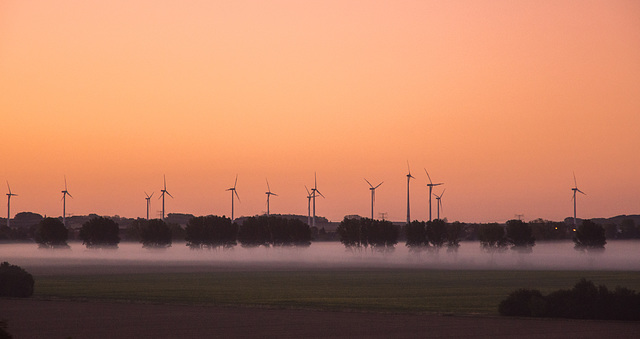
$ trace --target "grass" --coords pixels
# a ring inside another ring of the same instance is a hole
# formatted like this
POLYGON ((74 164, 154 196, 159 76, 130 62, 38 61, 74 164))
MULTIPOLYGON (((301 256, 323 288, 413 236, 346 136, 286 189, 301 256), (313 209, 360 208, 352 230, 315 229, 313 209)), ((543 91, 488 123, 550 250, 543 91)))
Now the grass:
POLYGON ((147 274, 36 276, 35 296, 41 298, 81 299, 191 304, 234 305, 242 306, 308 308, 326 310, 359 310, 389 312, 414 312, 468 314, 497 314, 497 305, 512 291, 519 288, 536 288, 545 294, 554 290, 570 288, 582 277, 611 288, 621 286, 640 291, 640 272, 600 271, 491 271, 457 270, 377 269, 352 271, 328 270, 279 271, 232 271, 197 273, 159 273, 147 274))

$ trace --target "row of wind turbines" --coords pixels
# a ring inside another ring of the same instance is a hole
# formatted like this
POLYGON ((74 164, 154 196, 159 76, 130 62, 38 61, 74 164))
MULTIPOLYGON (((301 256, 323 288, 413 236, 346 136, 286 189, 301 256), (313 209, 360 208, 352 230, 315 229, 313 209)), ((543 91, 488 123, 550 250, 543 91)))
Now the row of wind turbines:
MULTIPOLYGON (((314 186, 310 189, 305 185, 307 193, 308 205, 308 216, 307 223, 315 228, 316 224, 316 196, 325 197, 317 188, 317 176, 314 172, 314 186)), ((429 221, 432 221, 432 195, 437 199, 437 219, 440 219, 440 211, 442 208, 441 198, 446 190, 445 188, 439 195, 432 192, 434 187, 445 184, 443 182, 434 183, 425 167, 425 171, 428 181, 427 185, 429 189, 429 221)), ((573 227, 575 232, 577 216, 577 193, 586 194, 578 188, 575 173, 573 173, 574 183, 572 200, 573 202, 573 227)), ((225 190, 231 192, 231 221, 235 220, 234 215, 234 203, 236 199, 240 202, 240 198, 236 189, 238 180, 237 174, 235 180, 233 187, 225 190)), ((411 223, 410 210, 410 181, 415 178, 411 173, 409 163, 407 163, 408 171, 407 176, 407 223, 411 223)), ((160 191, 161 193, 158 199, 162 199, 162 219, 165 220, 165 196, 173 197, 167 189, 166 180, 166 176, 163 176, 163 187, 160 191)), ((66 196, 72 197, 68 190, 66 176, 64 178, 64 190, 62 190, 63 214, 62 212, 63 223, 66 227, 66 196)), ((374 219, 375 191, 385 182, 381 182, 375 186, 365 178, 371 192, 371 219, 374 219)), ((19 195, 12 193, 8 180, 7 182, 8 191, 7 195, 8 200, 7 209, 7 227, 10 227, 10 215, 11 197, 19 195)), ((266 196, 267 216, 270 215, 270 196, 279 196, 271 191, 268 180, 265 178, 267 186, 266 196)), ((146 218, 149 219, 149 215, 150 201, 154 194, 153 191, 150 196, 145 190, 146 202, 146 218)))

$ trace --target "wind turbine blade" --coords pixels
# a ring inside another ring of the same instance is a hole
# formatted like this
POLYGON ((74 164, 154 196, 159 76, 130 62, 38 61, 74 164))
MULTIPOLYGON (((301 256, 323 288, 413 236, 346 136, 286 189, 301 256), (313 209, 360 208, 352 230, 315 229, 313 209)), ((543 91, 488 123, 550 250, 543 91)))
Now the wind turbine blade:
POLYGON ((270 188, 267 178, 266 180, 265 178, 268 189, 269 193, 270 192, 270 188))
POLYGON ((374 191, 376 189, 384 183, 382 181, 381 183, 374 187, 374 191))
POLYGON ((408 176, 412 177, 411 175, 409 162, 407 159, 408 174, 408 176))
POLYGON ((584 195, 586 195, 586 193, 582 192, 582 191, 578 189, 576 190, 584 195))
POLYGON ((66 192, 66 193, 69 197, 73 198, 73 197, 70 193, 66 192))
POLYGON ((574 187, 578 188, 577 187, 577 182, 575 174, 575 172, 573 172, 574 182, 574 187))
POLYGON ((164 183, 164 190, 166 190, 166 175, 163 175, 164 183))
POLYGON ((151 198, 154 194, 154 192, 152 192, 152 194, 148 197, 151 198))
POLYGON ((12 193, 7 179, 6 183, 7 181, 7 185, 9 192, 9 194, 13 194, 12 193))
POLYGON ((321 196, 324 198, 325 198, 323 194, 318 190, 317 189, 313 192, 316 192, 321 196))
POLYGON ((432 184, 432 181, 428 172, 425 167, 424 169, 428 177, 429 183, 432 184))
POLYGON ((233 191, 235 194, 239 202, 240 202, 240 199, 238 194, 236 190, 234 189, 233 191))
POLYGON ((305 184, 305 188, 309 196, 310 194, 311 196, 311 194, 309 190, 305 184))
POLYGON ((237 184, 238 176, 238 175, 237 173, 235 180, 233 188, 235 189, 237 184))
POLYGON ((166 190, 166 194, 170 196, 171 198, 175 198, 167 191, 166 190))
POLYGON ((373 188, 373 186, 365 177, 364 180, 368 183, 371 188, 373 188))
POLYGON ((442 193, 441 192, 440 196, 441 198, 444 194, 446 190, 445 188, 442 193))
POLYGON ((161 198, 165 195, 165 191, 162 191, 162 193, 159 197, 158 200, 163 199, 161 198))
POLYGON ((150 197, 145 190, 144 192, 147 198, 151 198, 150 197))
POLYGON ((67 191, 67 187, 66 174, 64 177, 65 187, 65 191, 67 191))
POLYGON ((314 172, 314 189, 318 188, 317 187, 317 174, 318 173, 314 172))

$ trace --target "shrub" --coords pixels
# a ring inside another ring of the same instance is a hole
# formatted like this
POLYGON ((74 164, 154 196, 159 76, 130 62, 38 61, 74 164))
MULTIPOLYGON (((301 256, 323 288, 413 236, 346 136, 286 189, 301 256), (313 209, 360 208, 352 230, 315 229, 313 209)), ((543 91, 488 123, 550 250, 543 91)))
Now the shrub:
POLYGON ((513 316, 537 316, 584 319, 619 320, 640 320, 640 295, 634 291, 619 286, 612 293, 603 285, 597 286, 592 282, 583 278, 570 290, 561 290, 555 291, 546 296, 542 296, 539 291, 535 290, 520 289, 511 293, 499 306, 500 315, 513 316))
POLYGON ((499 304, 499 314, 507 316, 524 316, 528 317, 544 315, 545 300, 540 291, 536 290, 522 289, 518 289, 510 294, 508 297, 499 304))
POLYGON ((23 298, 33 296, 34 288, 34 280, 31 274, 30 274, 20 267, 15 265, 12 265, 7 262, 3 262, 0 266, 0 296, 5 297, 19 297, 23 298))

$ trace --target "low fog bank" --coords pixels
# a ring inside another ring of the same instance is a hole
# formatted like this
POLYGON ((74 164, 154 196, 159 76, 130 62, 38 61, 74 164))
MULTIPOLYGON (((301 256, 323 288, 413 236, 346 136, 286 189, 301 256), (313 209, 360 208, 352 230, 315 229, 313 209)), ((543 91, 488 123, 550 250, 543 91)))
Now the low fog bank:
POLYGON ((314 243, 309 248, 244 248, 240 246, 227 250, 192 250, 183 243, 174 243, 172 247, 161 250, 146 249, 137 243, 121 243, 118 249, 112 250, 87 249, 80 243, 70 243, 70 249, 58 250, 39 249, 36 244, 0 244, 0 260, 21 266, 35 274, 90 273, 183 272, 226 270, 343 268, 347 269, 370 268, 470 269, 529 270, 623 270, 640 271, 640 241, 615 241, 607 244, 604 252, 600 254, 588 254, 574 250, 572 242, 538 242, 531 253, 523 254, 509 250, 491 255, 482 251, 478 242, 462 242, 457 253, 448 253, 445 248, 437 253, 428 251, 417 253, 412 252, 403 244, 398 244, 393 252, 383 253, 369 250, 351 251, 338 242, 314 243))

